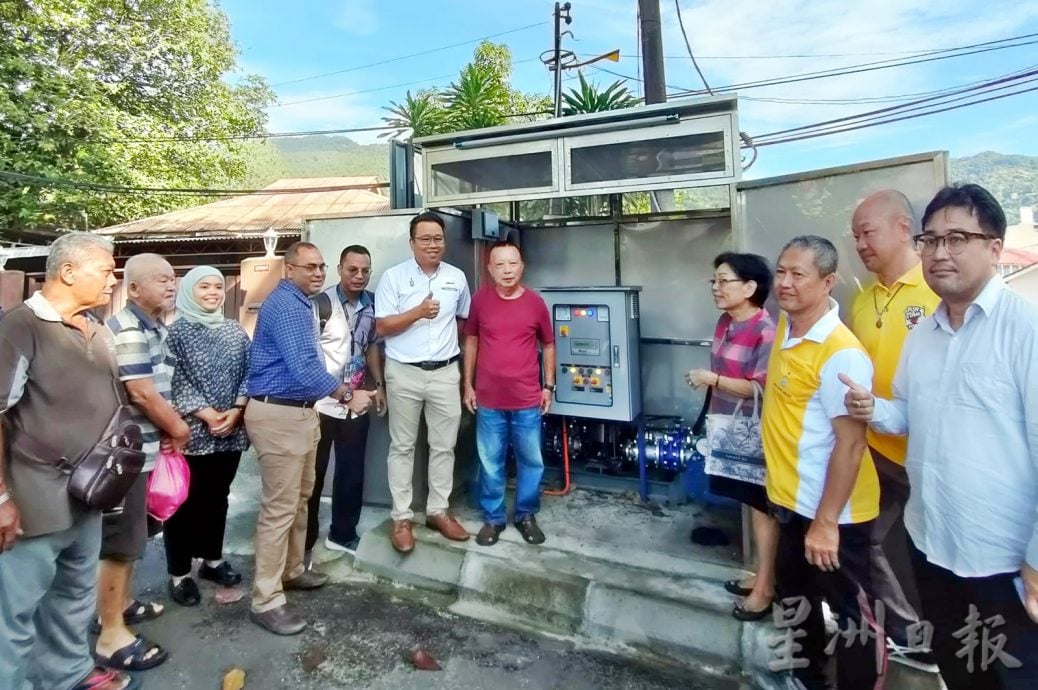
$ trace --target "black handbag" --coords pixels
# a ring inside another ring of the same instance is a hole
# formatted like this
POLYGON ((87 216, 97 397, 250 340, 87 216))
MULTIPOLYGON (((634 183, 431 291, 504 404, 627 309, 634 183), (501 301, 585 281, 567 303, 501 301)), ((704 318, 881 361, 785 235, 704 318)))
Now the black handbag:
POLYGON ((90 450, 78 458, 71 459, 64 456, 61 449, 51 448, 47 443, 27 435, 20 439, 23 445, 42 459, 50 459, 60 472, 68 476, 68 490, 70 495, 90 508, 109 511, 119 506, 141 473, 147 457, 143 449, 143 439, 141 427, 134 420, 135 414, 126 396, 124 388, 118 379, 118 371, 112 361, 113 389, 119 404, 101 437, 90 450))
MULTIPOLYGON (((73 462, 63 457, 57 467, 68 476, 68 490, 70 495, 92 508, 108 511, 120 505, 144 467, 146 456, 142 449, 143 441, 141 429, 134 421, 133 409, 120 401, 120 405, 108 425, 101 439, 84 456, 73 462)), ((117 390, 121 387, 116 383, 117 390)))

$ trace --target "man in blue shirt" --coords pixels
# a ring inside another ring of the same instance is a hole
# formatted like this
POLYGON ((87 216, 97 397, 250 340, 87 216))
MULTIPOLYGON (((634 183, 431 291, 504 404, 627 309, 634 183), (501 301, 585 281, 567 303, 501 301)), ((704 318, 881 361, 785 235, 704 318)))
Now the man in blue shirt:
POLYGON ((318 323, 310 297, 322 290, 327 267, 316 245, 299 241, 288 248, 285 255, 285 276, 264 302, 259 313, 251 352, 248 391, 250 400, 243 415, 250 439, 257 452, 262 482, 261 506, 257 522, 255 582, 250 617, 255 623, 278 635, 299 634, 308 624, 288 607, 284 590, 307 590, 324 586, 328 576, 304 568, 304 547, 307 528, 307 502, 314 488, 316 452, 320 436, 319 419, 313 407, 318 400, 330 396, 346 404, 351 397, 348 385, 327 372, 318 341, 318 323))

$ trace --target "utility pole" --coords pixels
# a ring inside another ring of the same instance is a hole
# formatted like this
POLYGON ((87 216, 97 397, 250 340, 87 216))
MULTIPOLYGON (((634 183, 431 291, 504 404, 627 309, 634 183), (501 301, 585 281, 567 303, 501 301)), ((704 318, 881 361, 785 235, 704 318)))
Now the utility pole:
MULTIPOLYGON (((638 0, 640 27, 642 60, 644 80, 643 84, 644 96, 646 105, 666 102, 666 91, 662 34, 659 0, 638 0)), ((675 199, 673 190, 660 190, 650 193, 650 207, 653 212, 664 211, 673 211, 675 207, 675 199)))
POLYGON ((571 23, 572 19, 570 15, 571 2, 560 3, 556 1, 554 12, 554 54, 552 63, 554 68, 554 86, 553 90, 554 104, 554 118, 560 118, 562 113, 562 67, 561 63, 562 43, 562 25, 564 21, 567 26, 571 23))
POLYGON ((638 0, 639 15, 640 21, 641 47, 644 79, 644 95, 646 104, 662 103, 666 101, 665 73, 664 67, 662 33, 659 0, 638 0))

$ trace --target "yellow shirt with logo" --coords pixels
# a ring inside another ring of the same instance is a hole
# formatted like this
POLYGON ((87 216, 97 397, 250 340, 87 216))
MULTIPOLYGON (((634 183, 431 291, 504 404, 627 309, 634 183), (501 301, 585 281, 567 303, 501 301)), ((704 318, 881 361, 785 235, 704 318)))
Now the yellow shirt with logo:
MULTIPOLYGON (((766 465, 766 490, 770 501, 809 519, 814 519, 821 500, 835 442, 832 419, 847 415, 844 399, 847 387, 838 380, 838 373, 844 373, 865 386, 871 385, 872 365, 864 349, 848 328, 840 321, 837 303, 830 298, 830 310, 801 338, 790 338, 786 314, 781 315, 769 361, 768 374, 762 411, 762 436, 766 465)), ((839 516, 839 524, 859 523, 877 518, 879 510, 879 487, 875 467, 870 454, 866 449, 849 501, 839 516)))
MULTIPOLYGON (((925 282, 920 263, 905 273, 888 289, 877 281, 866 286, 854 300, 849 326, 872 360, 875 371, 872 390, 876 396, 886 399, 893 398, 892 384, 904 342, 909 332, 924 318, 932 314, 941 300, 925 282)), ((882 434, 869 428, 867 438, 870 446, 891 461, 904 465, 907 451, 907 437, 882 434)))

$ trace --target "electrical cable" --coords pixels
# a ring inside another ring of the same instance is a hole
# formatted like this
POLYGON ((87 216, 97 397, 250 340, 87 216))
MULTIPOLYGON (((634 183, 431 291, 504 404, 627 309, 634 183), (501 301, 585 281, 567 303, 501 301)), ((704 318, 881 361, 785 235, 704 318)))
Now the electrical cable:
POLYGON ((372 67, 379 66, 439 52, 495 38, 546 25, 548 21, 543 21, 474 39, 473 39, 384 60, 329 72, 272 84, 271 87, 275 87, 299 83, 337 75, 372 67))
MULTIPOLYGON (((1038 39, 1024 42, 983 48, 948 54, 918 58, 879 61, 818 71, 726 85, 722 87, 717 87, 714 91, 731 91, 765 87, 848 75, 925 63, 1037 44, 1038 39)), ((703 90, 688 90, 670 95, 695 95, 703 93, 703 90)))
POLYGON ((714 95, 704 75, 697 62, 684 26, 683 21, 682 13, 679 0, 674 0, 675 8, 681 33, 685 43, 689 57, 706 90, 710 95, 714 95))
POLYGON ((985 82, 980 85, 963 88, 937 96, 933 96, 858 114, 767 133, 756 137, 758 141, 782 135, 823 128, 857 120, 878 118, 891 113, 910 112, 930 107, 934 105, 942 105, 981 95, 981 92, 991 93, 1038 80, 1038 68, 1027 71, 1011 74, 985 82))
POLYGON ((870 121, 841 128, 815 132, 809 132, 804 134, 757 143, 757 146, 769 146, 842 133, 926 116, 964 108, 1031 92, 1038 91, 1038 85, 1014 92, 1001 94, 970 102, 953 105, 943 108, 938 108, 902 116, 870 121))
POLYGON ((216 189, 194 188, 174 188, 114 185, 59 178, 50 178, 0 169, 0 179, 6 179, 13 183, 20 182, 28 186, 114 193, 140 193, 173 194, 188 196, 234 196, 257 195, 277 195, 356 190, 369 190, 373 188, 389 188, 389 183, 338 185, 322 187, 260 189, 216 189))

